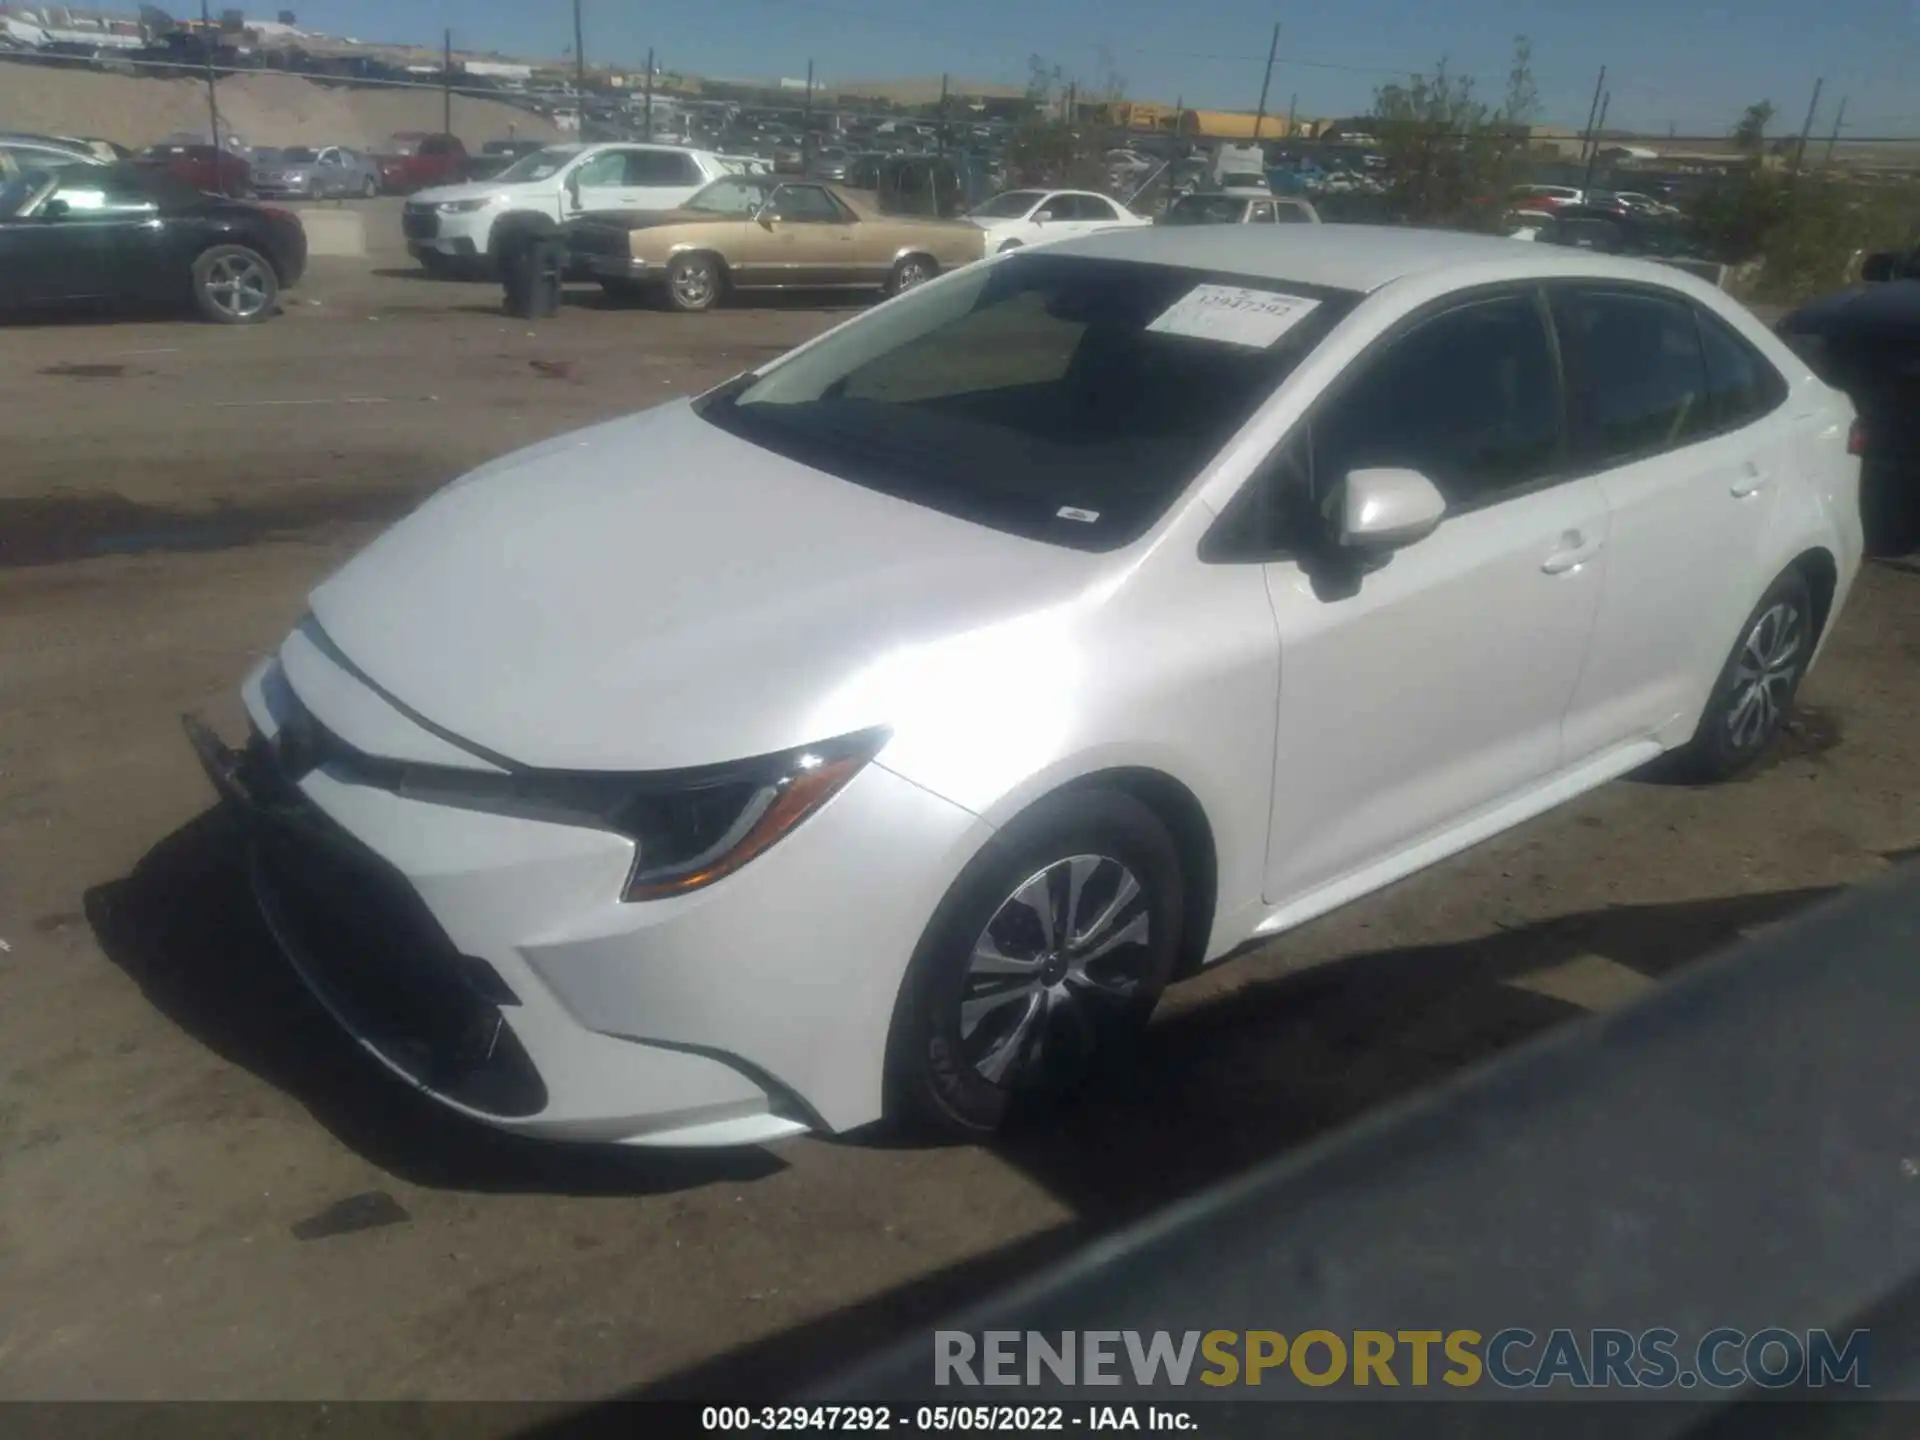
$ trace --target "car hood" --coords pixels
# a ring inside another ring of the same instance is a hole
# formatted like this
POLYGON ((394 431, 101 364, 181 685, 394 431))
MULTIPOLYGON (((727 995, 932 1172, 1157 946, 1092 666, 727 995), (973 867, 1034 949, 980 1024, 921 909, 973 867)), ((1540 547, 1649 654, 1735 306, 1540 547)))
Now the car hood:
POLYGON ((428 205, 454 201, 485 200, 501 197, 505 200, 516 196, 545 191, 557 192, 557 187, 542 187, 537 185, 503 184, 495 182, 476 182, 443 185, 424 188, 414 193, 411 199, 415 202, 428 205))
POLYGON ((827 475, 728 435, 682 402, 566 436, 494 462, 441 491, 312 592, 312 614, 343 655, 377 686, 441 730, 501 757, 536 767, 620 771, 673 769, 769 754, 895 720, 936 686, 981 667, 961 696, 990 697, 1001 712, 1006 631, 1045 617, 1046 644, 1014 645, 1019 653, 1058 655, 1059 617, 1091 594, 1109 559, 1000 533, 827 475))

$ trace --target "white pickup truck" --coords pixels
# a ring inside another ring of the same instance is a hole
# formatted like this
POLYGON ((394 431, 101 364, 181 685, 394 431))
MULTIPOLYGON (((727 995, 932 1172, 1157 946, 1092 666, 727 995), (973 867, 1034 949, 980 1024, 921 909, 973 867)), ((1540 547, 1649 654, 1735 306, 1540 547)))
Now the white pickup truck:
POLYGON ((409 251, 429 271, 448 273, 491 271, 498 257, 501 239, 510 233, 550 229, 593 213, 674 209, 712 180, 741 170, 742 162, 707 151, 653 143, 558 144, 525 156, 490 180, 424 189, 408 199, 401 219, 409 251))

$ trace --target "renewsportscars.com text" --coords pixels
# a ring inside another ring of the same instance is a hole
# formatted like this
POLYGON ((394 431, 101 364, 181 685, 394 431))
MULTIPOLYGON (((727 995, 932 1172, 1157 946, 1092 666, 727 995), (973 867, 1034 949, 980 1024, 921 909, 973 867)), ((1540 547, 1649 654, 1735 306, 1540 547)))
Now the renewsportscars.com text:
POLYGON ((1235 1387, 1274 1384, 1320 1388, 1332 1386, 1557 1388, 1733 1389, 1744 1385, 1869 1388, 1869 1332, 1860 1329, 1837 1337, 1824 1330, 1716 1328, 1685 1344, 1676 1330, 1555 1329, 1542 1334, 1518 1327, 1485 1334, 1477 1330, 1308 1330, 1291 1336, 1273 1331, 1081 1331, 1075 1332, 935 1331, 934 1380, 938 1386, 1109 1385, 1235 1387))

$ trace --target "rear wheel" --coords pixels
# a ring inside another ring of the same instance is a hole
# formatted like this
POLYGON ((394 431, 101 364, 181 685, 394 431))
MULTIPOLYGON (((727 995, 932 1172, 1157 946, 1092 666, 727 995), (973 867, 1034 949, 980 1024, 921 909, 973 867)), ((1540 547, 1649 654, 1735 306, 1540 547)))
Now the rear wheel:
POLYGON ((719 264, 713 256, 701 254, 688 254, 675 257, 669 264, 666 292, 669 304, 675 310, 688 313, 696 313, 710 310, 722 294, 723 282, 719 264))
POLYGON ((368 199, 377 197, 379 193, 379 186, 377 180, 371 176, 367 176, 363 180, 360 192, 361 196, 368 199))
POLYGON ((1086 789, 1055 796, 1000 832, 958 879, 923 938, 905 981, 889 1041, 889 1077, 895 1112, 950 1137, 980 1138, 1000 1128, 1018 1091, 1060 1088, 1085 1075, 1096 1056, 1138 1037, 1172 974, 1183 913, 1183 877, 1175 845, 1156 815, 1140 801, 1119 792, 1086 789))
POLYGON ((923 255, 909 255, 898 260, 893 268, 886 289, 888 295, 896 295, 924 283, 938 275, 938 266, 931 258, 923 255))
POLYGON ((1792 568, 1776 580, 1747 619, 1710 696, 1693 739, 1674 758, 1678 775, 1701 784, 1734 778, 1759 759, 1787 719, 1810 660, 1815 640, 1811 591, 1804 573, 1792 568))
POLYGON ((265 321, 273 315, 280 287, 271 263, 259 253, 244 246, 224 245, 210 248, 195 260, 192 270, 192 289, 196 306, 203 317, 219 324, 251 324, 265 321))

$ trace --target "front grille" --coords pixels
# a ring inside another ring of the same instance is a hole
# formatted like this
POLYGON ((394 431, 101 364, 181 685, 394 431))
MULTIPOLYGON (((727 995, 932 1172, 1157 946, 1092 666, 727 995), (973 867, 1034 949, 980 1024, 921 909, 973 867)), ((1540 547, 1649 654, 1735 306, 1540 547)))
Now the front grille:
POLYGON ((421 1085, 484 1113, 508 1118, 536 1114, 547 1105, 547 1093, 539 1074, 501 1014, 500 1006, 518 1004, 504 980, 484 961, 460 954, 406 878, 324 815, 282 771, 269 745, 256 735, 242 758, 242 782, 260 804, 250 831, 256 882, 277 926, 284 927, 303 976, 362 1038, 421 1085))
POLYGON ((437 238, 440 229, 438 213, 424 207, 409 206, 403 211, 402 226, 404 237, 414 240, 425 240, 437 238))

